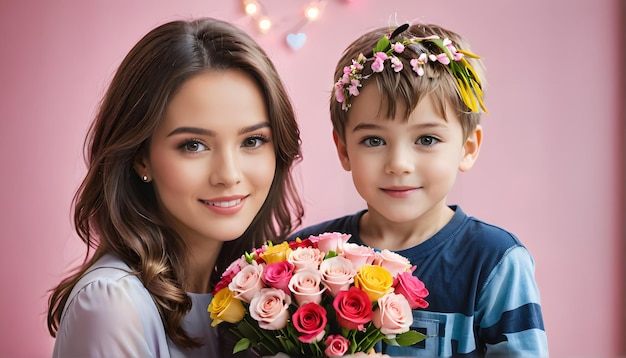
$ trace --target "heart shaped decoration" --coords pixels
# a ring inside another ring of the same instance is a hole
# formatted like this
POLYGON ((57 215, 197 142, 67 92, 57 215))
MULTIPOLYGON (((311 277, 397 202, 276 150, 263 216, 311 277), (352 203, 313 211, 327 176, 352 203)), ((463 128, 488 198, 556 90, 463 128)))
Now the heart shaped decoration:
POLYGON ((295 34, 291 33, 287 35, 286 40, 288 45, 295 51, 299 50, 305 43, 307 38, 305 33, 299 33, 295 34))

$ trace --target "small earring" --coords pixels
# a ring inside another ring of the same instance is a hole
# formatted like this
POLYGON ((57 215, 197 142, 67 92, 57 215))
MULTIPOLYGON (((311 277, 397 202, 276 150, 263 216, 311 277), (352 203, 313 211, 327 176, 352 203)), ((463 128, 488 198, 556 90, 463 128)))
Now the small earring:
POLYGON ((149 179, 147 175, 143 175, 141 179, 142 179, 143 182, 148 182, 149 179))

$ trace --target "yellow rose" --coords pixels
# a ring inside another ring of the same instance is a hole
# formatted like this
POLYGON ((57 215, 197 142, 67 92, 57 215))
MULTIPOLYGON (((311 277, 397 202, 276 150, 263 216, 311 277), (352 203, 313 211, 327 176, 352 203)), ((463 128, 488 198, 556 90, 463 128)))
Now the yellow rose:
POLYGON ((355 286, 365 292, 368 296, 371 302, 375 302, 376 301, 390 291, 393 283, 393 278, 390 272, 381 266, 371 265, 363 265, 358 271, 354 279, 355 286))
POLYGON ((215 326, 224 321, 232 323, 236 323, 243 319, 245 313, 245 309, 241 301, 235 298, 233 292, 228 289, 228 287, 225 287, 218 291, 211 301, 208 307, 208 311, 212 320, 211 326, 215 326))
POLYGON ((285 241, 278 245, 272 245, 270 244, 264 252, 260 254, 260 257, 268 264, 286 261, 291 251, 290 246, 289 248, 289 243, 285 241))

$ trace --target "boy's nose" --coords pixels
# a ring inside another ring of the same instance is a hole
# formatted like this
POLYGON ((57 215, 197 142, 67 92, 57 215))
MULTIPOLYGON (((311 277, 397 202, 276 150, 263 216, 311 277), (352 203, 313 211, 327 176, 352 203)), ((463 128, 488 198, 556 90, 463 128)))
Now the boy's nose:
POLYGON ((237 154, 230 151, 222 151, 224 152, 217 153, 214 158, 212 167, 212 172, 210 175, 210 183, 213 185, 221 185, 229 187, 238 183, 241 181, 241 170, 239 166, 237 154))
POLYGON ((386 174, 405 174, 413 172, 415 167, 414 159, 410 152, 410 149, 398 147, 390 149, 388 157, 386 162, 385 169, 386 174))

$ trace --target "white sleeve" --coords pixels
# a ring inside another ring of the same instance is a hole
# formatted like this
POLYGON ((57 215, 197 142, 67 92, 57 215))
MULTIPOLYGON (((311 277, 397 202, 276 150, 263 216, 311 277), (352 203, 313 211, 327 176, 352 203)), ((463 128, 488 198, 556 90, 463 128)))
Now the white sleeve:
POLYGON ((66 303, 66 308, 61 321, 55 344, 53 356, 67 358, 78 357, 152 357, 142 322, 136 308, 133 300, 123 281, 101 279, 87 284, 66 303))

